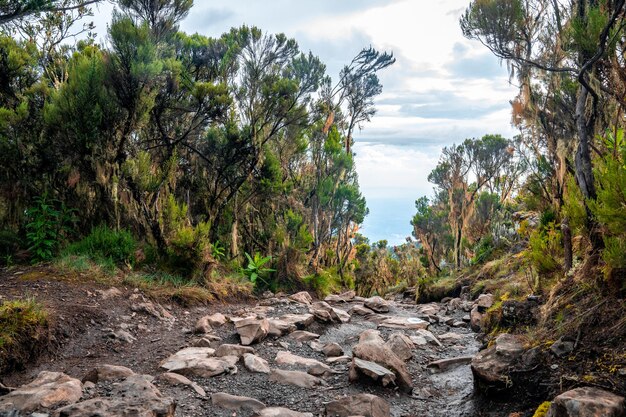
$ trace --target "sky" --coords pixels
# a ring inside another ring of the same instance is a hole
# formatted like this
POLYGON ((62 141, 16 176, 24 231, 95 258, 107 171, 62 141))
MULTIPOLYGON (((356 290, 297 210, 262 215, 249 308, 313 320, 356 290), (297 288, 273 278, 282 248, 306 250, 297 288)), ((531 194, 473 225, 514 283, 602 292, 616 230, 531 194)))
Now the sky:
MULTIPOLYGON (((339 71, 364 47, 370 46, 393 53, 397 62, 379 74, 384 91, 376 100, 377 114, 355 136, 355 160, 361 189, 367 201, 370 212, 361 230, 372 242, 385 239, 391 244, 401 244, 412 232, 410 221, 415 211, 414 202, 419 197, 432 194, 432 186, 426 179, 436 165, 443 147, 489 133, 511 137, 516 133, 510 124, 510 101, 514 98, 517 88, 510 84, 506 67, 481 44, 463 38, 458 21, 470 0, 197 0, 189 15, 181 24, 181 29, 189 33, 197 32, 207 36, 218 36, 234 27, 243 25, 256 26, 270 33, 283 33, 297 40, 302 51, 313 51, 327 66, 327 72, 336 80, 339 71)), ((113 5, 106 3, 95 9, 94 23, 99 34, 105 33, 113 5)))

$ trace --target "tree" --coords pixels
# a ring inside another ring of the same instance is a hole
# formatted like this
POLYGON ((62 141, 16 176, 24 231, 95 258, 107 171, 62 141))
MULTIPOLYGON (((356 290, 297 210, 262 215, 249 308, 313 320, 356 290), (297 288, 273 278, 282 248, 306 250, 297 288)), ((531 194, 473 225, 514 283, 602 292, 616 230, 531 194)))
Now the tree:
POLYGON ((26 0, 22 1, 6 0, 0 0, 0 25, 6 25, 21 20, 28 19, 43 13, 61 13, 83 9, 90 5, 98 3, 104 0, 26 0))

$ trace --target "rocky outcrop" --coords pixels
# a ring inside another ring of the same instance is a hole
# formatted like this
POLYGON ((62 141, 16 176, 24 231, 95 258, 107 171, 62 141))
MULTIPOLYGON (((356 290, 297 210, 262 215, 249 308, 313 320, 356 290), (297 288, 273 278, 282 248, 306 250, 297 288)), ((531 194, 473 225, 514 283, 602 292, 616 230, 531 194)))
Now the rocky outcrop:
POLYGON ((348 417, 352 416, 373 417, 390 417, 390 405, 383 399, 371 394, 358 394, 337 399, 326 404, 325 411, 327 417, 348 417))
POLYGON ((623 417, 626 413, 626 403, 625 398, 597 388, 589 387, 583 387, 571 390, 561 394, 553 400, 547 413, 547 417, 623 417))
POLYGON ((64 373, 44 371, 40 373, 35 380, 19 388, 0 398, 0 412, 8 413, 13 412, 18 412, 29 413, 41 409, 46 409, 74 403, 80 400, 82 393, 82 383, 77 379, 72 378, 64 373))

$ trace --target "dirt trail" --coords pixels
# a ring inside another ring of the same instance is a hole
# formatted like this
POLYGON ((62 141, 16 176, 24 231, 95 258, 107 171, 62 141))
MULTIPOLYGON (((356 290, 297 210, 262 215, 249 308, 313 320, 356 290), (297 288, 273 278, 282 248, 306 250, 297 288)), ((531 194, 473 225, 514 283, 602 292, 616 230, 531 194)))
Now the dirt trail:
MULTIPOLYGON (((26 296, 35 297, 54 312, 60 331, 57 335, 59 346, 55 354, 45 355, 36 363, 0 379, 7 386, 18 386, 33 380, 40 371, 60 371, 80 379, 96 366, 106 364, 127 366, 136 372, 157 376, 164 371, 158 368, 161 361, 181 349, 192 345, 199 337, 190 332, 199 317, 216 312, 231 316, 244 316, 253 312, 270 317, 277 317, 287 313, 307 313, 309 307, 282 298, 268 306, 259 306, 255 303, 220 304, 186 309, 176 305, 164 305, 170 318, 158 318, 143 311, 134 311, 137 305, 148 301, 139 291, 129 288, 111 292, 108 287, 91 284, 69 283, 43 275, 33 279, 17 270, 0 275, 0 294, 3 299, 26 296), (123 330, 135 339, 128 342, 112 337, 112 332, 123 330)), ((472 373, 467 363, 435 374, 426 366, 433 361, 476 354, 480 345, 475 333, 460 324, 467 313, 462 307, 446 311, 447 305, 434 305, 441 312, 429 315, 419 313, 424 307, 405 300, 396 300, 384 316, 419 317, 430 320, 429 330, 440 339, 441 347, 431 343, 415 347, 412 357, 407 363, 414 387, 412 395, 361 380, 354 382, 348 380, 348 363, 331 365, 337 373, 326 378, 326 387, 308 389, 269 382, 267 374, 251 373, 239 362, 237 374, 204 378, 192 377, 206 392, 208 396, 203 397, 187 386, 173 386, 158 381, 154 382, 163 394, 174 398, 177 403, 176 416, 252 416, 246 412, 236 412, 213 407, 210 394, 220 392, 255 398, 270 406, 280 406, 303 412, 312 412, 315 416, 322 415, 325 403, 347 394, 372 393, 385 399, 391 404, 391 413, 393 417, 432 416, 471 416, 504 415, 501 406, 480 404, 474 400, 472 373), (456 322, 457 328, 440 322, 456 322)), ((312 323, 306 330, 320 335, 319 342, 337 342, 348 356, 363 330, 377 328, 377 323, 353 313, 349 323, 341 324, 312 323)), ((272 368, 298 369, 273 363, 277 353, 285 350, 299 356, 325 361, 325 355, 311 348, 308 342, 301 343, 286 336, 278 338, 269 337, 254 347, 257 355, 267 360, 272 368)), ((214 334, 222 338, 221 343, 240 343, 232 322, 214 330, 214 334)), ((391 333, 399 330, 378 327, 385 341, 391 333)), ((363 302, 332 304, 344 310, 363 302)), ((408 336, 415 335, 414 330, 401 330, 408 336)))

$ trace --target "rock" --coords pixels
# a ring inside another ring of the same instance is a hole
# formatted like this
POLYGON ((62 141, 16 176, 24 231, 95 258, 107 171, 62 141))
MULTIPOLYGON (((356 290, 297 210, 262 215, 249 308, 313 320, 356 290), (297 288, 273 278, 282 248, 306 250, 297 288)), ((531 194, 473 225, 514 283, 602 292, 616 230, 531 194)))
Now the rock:
POLYGON ((379 313, 385 313, 389 312, 389 303, 382 298, 378 296, 367 298, 364 302, 364 307, 368 308, 373 311, 379 313))
POLYGON ((381 336, 380 331, 372 329, 368 329, 360 333, 359 338, 359 343, 367 342, 369 341, 384 344, 384 341, 381 336))
POLYGON ((286 314, 282 316, 279 319, 288 322, 295 325, 299 330, 303 330, 307 327, 312 324, 315 319, 314 314, 286 314))
POLYGON ((412 351, 415 347, 409 337, 402 333, 398 332, 395 332, 390 335, 388 340, 386 344, 400 359, 406 362, 410 359, 413 355, 412 351))
POLYGON ((443 371, 456 366, 470 364, 474 356, 463 356, 461 357, 443 359, 431 362, 427 366, 428 368, 435 369, 439 371, 443 371))
POLYGON ((308 292, 304 291, 302 291, 297 293, 290 296, 288 298, 297 302, 305 305, 309 305, 312 304, 313 300, 311 296, 308 292))
POLYGON ((345 303, 353 300, 356 296, 356 292, 351 290, 338 295, 329 295, 323 300, 327 302, 341 303, 345 303))
POLYGON ((266 319, 258 319, 255 317, 250 317, 237 321, 235 324, 236 329, 240 337, 242 345, 249 345, 263 340, 269 334, 269 321, 266 319))
POLYGON ((445 342, 454 343, 458 343, 462 341, 464 337, 462 334, 451 332, 440 335, 439 338, 440 340, 445 342))
POLYGON ((459 328, 466 328, 468 327, 467 323, 461 320, 456 320, 452 323, 452 327, 459 328))
POLYGON ((553 400, 547 413, 547 417, 620 417, 624 416, 626 406, 624 397, 596 388, 590 387, 583 387, 568 391, 558 396, 553 400))
POLYGON ((366 317, 368 317, 376 314, 374 311, 368 308, 363 305, 354 305, 350 310, 350 314, 354 314, 366 317))
POLYGON ((429 325, 429 322, 418 318, 410 317, 389 317, 378 323, 378 327, 395 328, 393 329, 412 330, 427 329, 429 325))
POLYGON ((110 338, 119 340, 129 344, 131 344, 137 340, 137 339, 128 332, 126 330, 120 329, 116 331, 112 331, 106 335, 110 338))
POLYGON ((319 378, 300 371, 284 371, 286 370, 273 369, 270 374, 269 381, 276 382, 283 384, 288 384, 298 386, 304 388, 312 388, 325 384, 323 380, 319 378))
POLYGON ((269 319, 269 335, 275 337, 279 337, 291 333, 297 329, 295 325, 289 322, 277 319, 269 319))
POLYGON ((462 319, 464 322, 469 323, 471 322, 471 316, 468 314, 467 314, 463 316, 462 319))
POLYGON ((409 338, 415 347, 416 346, 424 346, 428 344, 427 340, 421 335, 410 335, 409 338))
POLYGON ((337 357, 343 355, 343 350, 339 344, 335 343, 328 343, 322 348, 322 352, 328 357, 337 357))
POLYGON ((250 353, 245 353, 243 356, 244 360, 244 364, 247 369, 251 372, 270 374, 271 371, 268 362, 264 359, 260 357, 250 353))
POLYGON ((355 357, 352 361, 349 376, 349 380, 353 382, 359 379, 359 375, 364 375, 375 381, 378 381, 385 387, 391 384, 395 386, 396 374, 388 369, 374 362, 360 359, 355 357))
POLYGON ((300 330, 292 332, 289 336, 289 337, 301 342, 304 342, 318 339, 321 335, 314 333, 300 330))
POLYGON ((480 332, 481 331, 482 319, 483 315, 479 310, 479 306, 474 306, 476 307, 473 307, 470 313, 470 326, 472 330, 476 332, 480 332))
POLYGON ((496 339, 494 345, 478 353, 471 361, 471 367, 474 377, 475 382, 480 390, 487 394, 494 392, 501 392, 511 387, 511 379, 508 372, 512 366, 522 355, 524 351, 523 342, 518 336, 507 334, 501 334, 496 339))
POLYGON ((566 337, 561 337, 555 342, 551 345, 550 349, 553 354, 560 358, 568 355, 574 351, 575 341, 566 337))
POLYGON ((311 368, 315 368, 315 374, 318 375, 329 373, 332 373, 332 369, 328 366, 315 359, 301 357, 286 351, 279 351, 274 361, 278 364, 287 365, 300 365, 305 367, 307 371, 311 368))
POLYGON ((193 347, 209 347, 214 348, 221 344, 222 339, 219 337, 215 335, 208 334, 194 341, 192 344, 193 347))
POLYGON ((101 381, 111 381, 125 378, 134 374, 132 370, 128 368, 123 366, 107 365, 102 365, 95 368, 88 373, 82 380, 83 384, 88 381, 93 383, 97 383, 101 381))
POLYGON ((390 417, 390 405, 383 399, 371 394, 359 394, 340 398, 326 404, 325 411, 327 417, 348 417, 352 416, 373 417, 390 417))
POLYGON ((352 357, 345 355, 344 356, 332 357, 326 359, 326 363, 327 362, 331 364, 340 363, 346 363, 351 362, 352 358, 352 357))
POLYGON ((159 366, 167 371, 181 374, 187 376, 193 375, 207 378, 222 374, 233 374, 237 372, 237 367, 225 360, 212 357, 214 350, 209 348, 187 348, 180 351, 166 359, 159 366))
POLYGON ((424 329, 420 329, 416 331, 416 334, 423 337, 428 343, 441 347, 442 345, 438 338, 433 335, 434 334, 429 331, 424 329))
POLYGON ((205 316, 198 319, 194 327, 194 333, 199 334, 205 334, 210 333, 213 329, 210 323, 209 322, 209 316, 205 316))
POLYGON ((379 336, 369 330, 361 334, 359 343, 352 348, 354 357, 376 363, 394 372, 397 378, 397 384, 403 391, 411 393, 412 389, 412 381, 405 364, 390 348, 383 343, 379 336))
POLYGON ((217 407, 223 408, 236 411, 244 410, 248 411, 257 412, 266 408, 265 404, 258 400, 253 398, 240 396, 231 395, 223 392, 219 392, 211 395, 212 404, 217 407))
POLYGON ((255 352, 254 348, 248 346, 244 346, 231 344, 222 344, 215 350, 214 355, 217 357, 230 356, 241 357, 247 353, 252 354, 256 353, 255 352))
POLYGON ((255 417, 314 417, 312 413, 302 413, 290 410, 285 408, 279 407, 269 407, 260 411, 255 417))
POLYGON ((478 307, 480 312, 484 312, 488 309, 493 306, 494 302, 494 296, 491 294, 480 294, 474 303, 475 304, 473 305, 478 307))
POLYGON ((530 326, 536 324, 537 311, 539 306, 536 302, 526 300, 524 301, 509 300, 502 302, 502 312, 500 320, 500 327, 511 328, 525 326, 530 326))
POLYGON ((101 290, 97 291, 100 295, 103 300, 107 300, 113 298, 119 297, 123 295, 122 291, 117 288, 113 287, 106 290, 101 290))
POLYGON ((168 311, 164 309, 161 305, 157 304, 156 305, 150 302, 134 304, 131 307, 131 311, 145 313, 154 317, 160 320, 173 320, 174 318, 168 311))
POLYGON ((227 323, 228 321, 227 317, 224 315, 220 313, 214 313, 214 314, 207 316, 208 323, 213 327, 220 327, 227 323))
POLYGON ((441 308, 438 304, 434 303, 430 303, 426 304, 422 304, 418 306, 417 307, 417 312, 420 314, 428 316, 432 315, 433 316, 437 314, 441 309, 441 308))
POLYGON ((131 375, 122 382, 113 386, 110 397, 104 398, 96 398, 61 408, 58 412, 60 417, 90 417, 99 416, 116 417, 139 416, 174 417, 176 404, 172 398, 164 397, 156 387, 148 380, 152 378, 144 375, 131 375))
POLYGON ((0 412, 4 411, 8 412, 16 410, 26 413, 34 411, 41 408, 54 408, 63 405, 72 404, 80 400, 82 393, 82 385, 80 381, 60 372, 50 372, 44 371, 39 373, 36 379, 0 398, 0 412))
POLYGON ((347 323, 350 319, 350 315, 346 312, 340 309, 335 308, 331 307, 327 302, 319 301, 312 304, 309 309, 309 312, 315 316, 315 318, 322 322, 329 323, 347 323))
POLYGON ((198 384, 190 380, 184 376, 176 373, 167 372, 159 375, 159 380, 166 382, 172 385, 181 385, 190 386, 197 393, 202 397, 206 397, 206 393, 204 389, 198 384))

